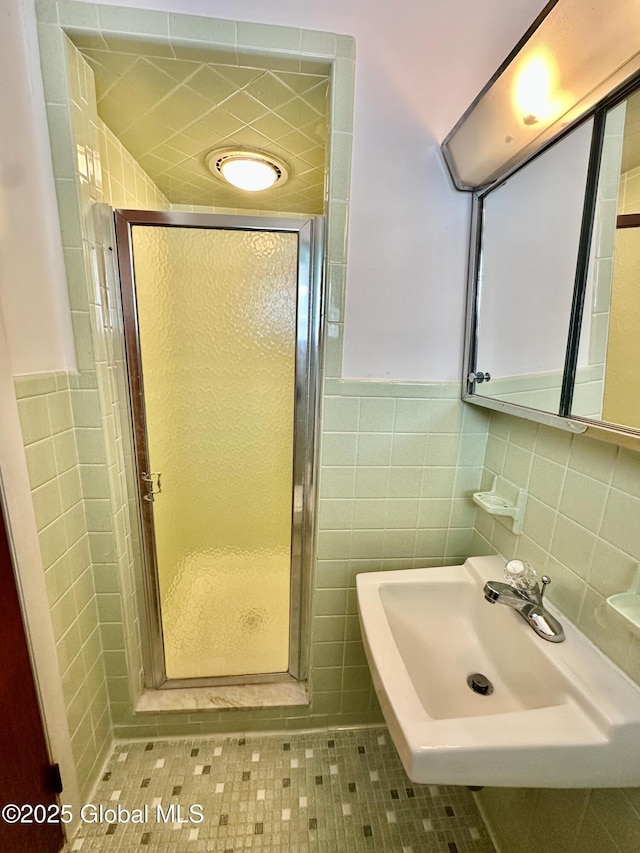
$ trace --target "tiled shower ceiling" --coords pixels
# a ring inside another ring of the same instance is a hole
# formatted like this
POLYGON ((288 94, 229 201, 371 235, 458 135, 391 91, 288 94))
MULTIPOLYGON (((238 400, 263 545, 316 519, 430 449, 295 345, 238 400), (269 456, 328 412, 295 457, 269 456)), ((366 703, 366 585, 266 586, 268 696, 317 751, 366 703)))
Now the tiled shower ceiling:
POLYGON ((327 127, 326 102, 328 79, 326 75, 267 70, 263 68, 208 62, 206 56, 190 59, 152 56, 143 44, 128 43, 125 52, 78 44, 94 71, 99 115, 157 185, 172 204, 197 205, 319 214, 323 213, 325 149, 327 127), (203 159, 212 148, 249 145, 281 158, 288 166, 289 178, 285 185, 256 194, 237 191, 212 177, 203 159))

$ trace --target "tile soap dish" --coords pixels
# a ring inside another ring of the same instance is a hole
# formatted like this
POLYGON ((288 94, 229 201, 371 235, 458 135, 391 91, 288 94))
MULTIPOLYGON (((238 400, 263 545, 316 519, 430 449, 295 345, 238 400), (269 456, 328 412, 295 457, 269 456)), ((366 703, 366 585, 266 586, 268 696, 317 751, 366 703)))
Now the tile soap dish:
POLYGON ((613 610, 615 614, 623 619, 627 628, 632 631, 635 635, 640 636, 640 564, 639 564, 635 580, 629 591, 613 594, 606 599, 607 605, 613 610))
POLYGON ((522 531, 522 527, 527 499, 527 492, 523 489, 518 489, 515 501, 509 501, 498 493, 498 477, 496 476, 493 481, 492 490, 483 492, 477 492, 473 494, 473 501, 484 510, 491 515, 511 518, 511 528, 513 533, 518 534, 522 531))

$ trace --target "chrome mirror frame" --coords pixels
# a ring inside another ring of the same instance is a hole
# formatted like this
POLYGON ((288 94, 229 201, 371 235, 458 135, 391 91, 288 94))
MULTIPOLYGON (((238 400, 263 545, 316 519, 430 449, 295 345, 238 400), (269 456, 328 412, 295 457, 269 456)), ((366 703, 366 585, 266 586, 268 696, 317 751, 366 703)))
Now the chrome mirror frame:
POLYGON ((462 397, 464 401, 576 433, 588 432, 590 436, 640 449, 640 429, 574 415, 571 410, 592 237, 596 210, 598 181, 606 115, 611 109, 640 88, 640 74, 637 74, 555 138, 499 181, 472 193, 471 229, 468 266, 467 307, 462 381, 463 387, 462 397), (552 145, 570 133, 579 124, 593 118, 593 128, 574 286, 559 411, 549 412, 476 394, 475 389, 480 366, 477 361, 480 296, 478 285, 478 273, 482 256, 483 210, 486 197, 509 177, 541 155, 552 145))
MULTIPOLYGON (((640 450, 640 429, 615 424, 570 414, 592 236, 597 199, 597 189, 606 113, 640 86, 640 43, 636 53, 628 59, 623 69, 625 76, 621 78, 621 70, 617 69, 598 88, 597 102, 585 102, 584 98, 563 116, 563 120, 550 123, 517 157, 504 160, 497 169, 480 181, 470 182, 461 177, 452 152, 453 142, 477 106, 526 47, 545 22, 551 12, 575 0, 553 0, 545 8, 505 61, 442 143, 441 149, 456 188, 472 193, 472 203, 468 266, 467 305, 462 385, 462 400, 574 433, 587 433, 592 437, 640 450), (482 255, 483 209, 485 197, 520 169, 529 164, 554 144, 590 118, 594 121, 578 255, 563 375, 560 407, 558 413, 539 410, 474 393, 480 367, 476 364, 479 305, 478 272, 482 255)), ((633 14, 640 21, 640 8, 637 12, 624 0, 621 16, 633 14)))

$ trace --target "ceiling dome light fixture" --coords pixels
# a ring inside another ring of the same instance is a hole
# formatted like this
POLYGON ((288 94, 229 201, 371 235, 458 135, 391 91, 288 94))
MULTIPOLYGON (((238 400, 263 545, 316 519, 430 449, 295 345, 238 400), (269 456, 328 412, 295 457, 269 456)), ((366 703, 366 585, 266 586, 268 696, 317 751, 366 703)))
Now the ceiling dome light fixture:
POLYGON ((285 164, 280 160, 268 154, 256 150, 248 149, 227 148, 210 151, 205 158, 205 163, 214 176, 240 189, 251 192, 261 191, 283 183, 287 180, 288 174, 285 164))

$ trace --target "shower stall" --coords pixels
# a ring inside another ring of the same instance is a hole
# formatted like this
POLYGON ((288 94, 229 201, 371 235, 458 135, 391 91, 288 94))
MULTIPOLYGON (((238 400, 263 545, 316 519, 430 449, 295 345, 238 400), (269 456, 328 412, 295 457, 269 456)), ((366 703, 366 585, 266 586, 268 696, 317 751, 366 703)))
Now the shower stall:
POLYGON ((171 687, 304 679, 313 533, 315 436, 322 263, 323 219, 269 218, 120 210, 115 215, 132 430, 138 492, 137 506, 144 562, 146 647, 145 680, 148 687, 171 687))

